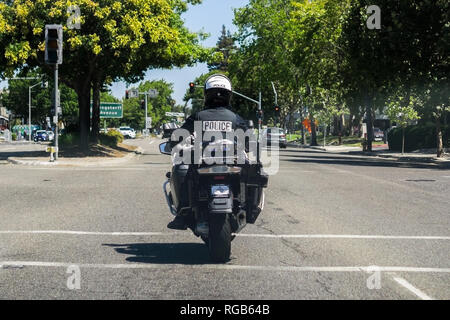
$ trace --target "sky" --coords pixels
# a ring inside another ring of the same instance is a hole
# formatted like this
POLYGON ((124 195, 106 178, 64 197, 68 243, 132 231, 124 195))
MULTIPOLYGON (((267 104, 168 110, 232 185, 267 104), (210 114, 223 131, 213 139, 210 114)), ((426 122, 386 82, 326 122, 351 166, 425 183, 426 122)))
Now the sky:
MULTIPOLYGON (((218 39, 221 34, 222 26, 223 25, 232 32, 236 31, 235 27, 232 23, 234 17, 233 8, 239 8, 248 4, 249 0, 203 0, 201 4, 193 6, 189 4, 189 10, 182 15, 186 27, 192 32, 202 31, 210 34, 210 37, 203 41, 201 44, 207 47, 212 47, 216 45, 218 39)), ((178 104, 184 105, 183 98, 189 83, 202 74, 208 72, 207 64, 198 64, 193 67, 179 68, 168 70, 159 69, 147 71, 144 81, 149 80, 157 80, 164 79, 166 82, 173 83, 174 92, 173 97, 178 104)), ((112 94, 119 99, 124 98, 126 87, 126 82, 118 82, 112 84, 110 88, 112 94)), ((2 81, 0 87, 2 88, 7 86, 7 81, 2 81)))
MULTIPOLYGON (((234 17, 233 8, 239 8, 248 4, 249 0, 203 0, 201 5, 190 6, 188 11, 181 16, 185 22, 185 26, 192 32, 202 31, 210 34, 209 38, 202 42, 202 45, 209 47, 215 46, 220 35, 223 25, 232 32, 236 31, 236 27, 232 23, 234 17)), ((184 105, 183 98, 189 83, 202 74, 209 72, 206 64, 198 64, 193 67, 179 68, 168 70, 159 69, 147 71, 144 81, 149 80, 158 80, 163 79, 169 83, 173 83, 174 91, 173 98, 176 100, 177 104, 184 105)), ((126 82, 119 82, 114 84, 110 87, 113 95, 121 100, 125 94, 126 86, 126 82)))

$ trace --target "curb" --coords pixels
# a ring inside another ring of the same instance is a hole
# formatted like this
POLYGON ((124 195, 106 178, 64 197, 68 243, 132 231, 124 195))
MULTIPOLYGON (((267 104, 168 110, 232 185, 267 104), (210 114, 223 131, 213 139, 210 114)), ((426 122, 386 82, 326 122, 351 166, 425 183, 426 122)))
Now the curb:
POLYGON ((54 162, 47 161, 27 160, 22 160, 15 158, 11 157, 7 158, 7 162, 15 165, 32 166, 51 166, 56 167, 54 166, 77 167, 89 167, 113 165, 123 163, 128 161, 137 156, 136 151, 128 154, 121 158, 112 159, 94 162, 86 162, 82 163, 78 162, 68 162, 63 160, 59 160, 54 162))
POLYGON ((325 148, 317 146, 301 145, 293 143, 287 143, 287 146, 290 147, 301 148, 310 149, 314 149, 324 151, 328 151, 325 148))

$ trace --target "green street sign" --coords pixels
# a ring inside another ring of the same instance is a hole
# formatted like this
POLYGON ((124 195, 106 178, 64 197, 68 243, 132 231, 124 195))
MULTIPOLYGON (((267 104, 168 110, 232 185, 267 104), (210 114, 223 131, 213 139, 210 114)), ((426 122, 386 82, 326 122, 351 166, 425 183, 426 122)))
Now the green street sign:
MULTIPOLYGON (((100 118, 123 118, 123 107, 122 103, 109 103, 105 102, 105 103, 101 102, 100 105, 100 118)), ((90 115, 92 119, 92 108, 93 104, 91 101, 90 110, 90 115)))

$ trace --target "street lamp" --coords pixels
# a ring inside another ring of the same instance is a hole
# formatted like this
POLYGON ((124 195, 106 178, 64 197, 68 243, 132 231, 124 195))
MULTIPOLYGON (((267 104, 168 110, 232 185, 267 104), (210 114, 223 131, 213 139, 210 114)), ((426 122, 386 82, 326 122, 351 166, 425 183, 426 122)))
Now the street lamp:
POLYGON ((28 116, 29 121, 27 122, 29 122, 28 127, 29 125, 29 133, 28 131, 29 138, 29 142, 31 142, 31 105, 32 101, 31 96, 31 92, 32 88, 38 85, 42 85, 45 88, 49 87, 48 86, 48 82, 40 82, 34 85, 30 86, 29 87, 29 118, 28 116))

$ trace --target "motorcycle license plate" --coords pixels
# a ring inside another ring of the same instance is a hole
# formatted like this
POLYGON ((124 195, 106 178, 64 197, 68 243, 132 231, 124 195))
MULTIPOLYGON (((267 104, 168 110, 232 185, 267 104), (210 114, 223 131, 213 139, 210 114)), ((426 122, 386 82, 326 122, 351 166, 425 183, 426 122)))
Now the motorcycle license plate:
POLYGON ((211 131, 230 132, 232 132, 232 122, 230 121, 203 121, 203 131, 207 131, 205 132, 211 131))

